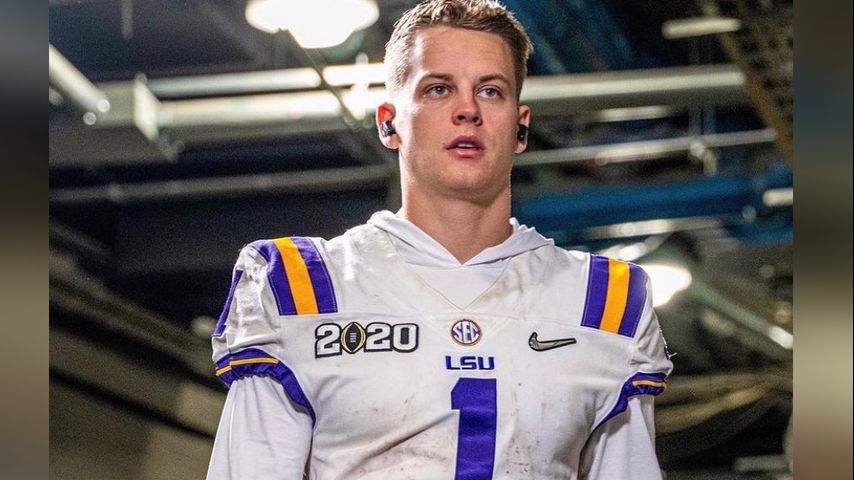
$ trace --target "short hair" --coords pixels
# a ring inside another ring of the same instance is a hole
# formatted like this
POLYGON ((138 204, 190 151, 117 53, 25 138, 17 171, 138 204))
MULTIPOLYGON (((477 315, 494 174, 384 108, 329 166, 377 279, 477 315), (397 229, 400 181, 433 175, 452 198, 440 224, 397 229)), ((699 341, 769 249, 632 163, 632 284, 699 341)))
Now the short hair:
POLYGON ((474 30, 498 35, 507 43, 513 55, 517 101, 520 95, 522 84, 527 74, 527 61, 534 48, 523 26, 508 9, 496 0, 426 0, 407 11, 394 25, 394 29, 385 51, 386 85, 392 91, 400 89, 410 74, 408 60, 415 36, 420 30, 435 26, 444 26, 474 30))

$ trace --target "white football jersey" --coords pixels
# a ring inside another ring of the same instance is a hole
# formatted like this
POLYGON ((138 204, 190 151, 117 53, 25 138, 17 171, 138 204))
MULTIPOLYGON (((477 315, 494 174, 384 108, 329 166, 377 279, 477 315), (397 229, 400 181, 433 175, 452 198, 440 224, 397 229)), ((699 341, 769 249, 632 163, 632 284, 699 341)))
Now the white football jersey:
POLYGON ((630 396, 659 394, 672 367, 652 308, 647 275, 633 264, 545 245, 512 257, 493 284, 463 309, 447 300, 410 269, 398 255, 387 233, 371 224, 359 226, 330 241, 298 237, 255 242, 244 248, 235 268, 231 291, 212 340, 218 375, 227 385, 239 378, 260 375, 278 380, 292 402, 310 413, 313 425, 308 475, 312 479, 577 479, 583 448, 595 429, 626 409, 630 396))

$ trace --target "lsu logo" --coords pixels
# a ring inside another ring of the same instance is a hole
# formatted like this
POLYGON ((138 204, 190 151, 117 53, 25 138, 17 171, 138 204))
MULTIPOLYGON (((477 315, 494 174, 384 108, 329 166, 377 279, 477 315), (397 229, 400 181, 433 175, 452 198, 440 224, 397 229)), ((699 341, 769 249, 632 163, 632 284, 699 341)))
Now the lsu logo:
POLYGON ((462 319, 454 323, 451 328, 451 336, 454 341, 460 345, 469 346, 476 344, 480 340, 482 331, 479 325, 475 321, 467 319, 462 319))
POLYGON ((470 355, 466 356, 462 356, 455 360, 451 355, 445 355, 445 364, 446 370, 495 370, 495 362, 494 357, 490 356, 486 357, 480 356, 474 356, 470 355))
POLYGON ((373 322, 364 327, 357 322, 351 322, 343 327, 334 323, 320 324, 315 331, 315 354, 317 358, 341 355, 343 351, 353 355, 360 350, 367 352, 374 352, 393 351, 407 353, 417 350, 419 333, 417 324, 400 324, 392 325, 381 322, 373 322))

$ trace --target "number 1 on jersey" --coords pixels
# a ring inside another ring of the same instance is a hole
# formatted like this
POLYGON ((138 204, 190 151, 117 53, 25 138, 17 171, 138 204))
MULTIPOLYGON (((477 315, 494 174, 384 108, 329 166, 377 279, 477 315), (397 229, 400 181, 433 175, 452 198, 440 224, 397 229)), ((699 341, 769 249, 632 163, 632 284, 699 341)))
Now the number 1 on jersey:
POLYGON ((460 411, 455 480, 491 480, 494 466, 497 419, 496 379, 460 378, 451 392, 452 409, 460 411))

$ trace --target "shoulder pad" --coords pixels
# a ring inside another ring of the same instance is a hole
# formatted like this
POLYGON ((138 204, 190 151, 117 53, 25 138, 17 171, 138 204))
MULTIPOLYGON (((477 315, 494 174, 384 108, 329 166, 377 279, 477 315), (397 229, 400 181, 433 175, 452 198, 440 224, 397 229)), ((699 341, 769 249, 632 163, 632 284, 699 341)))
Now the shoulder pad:
POLYGON ((329 313, 334 313, 338 311, 333 285, 327 268, 321 255, 313 241, 305 237, 284 237, 272 240, 262 240, 251 243, 249 247, 257 251, 267 262, 267 275, 280 315, 291 315, 329 313))
POLYGON ((634 264, 596 255, 590 255, 586 300, 581 325, 631 338, 635 335, 645 306, 647 294, 647 275, 640 267, 634 264))

